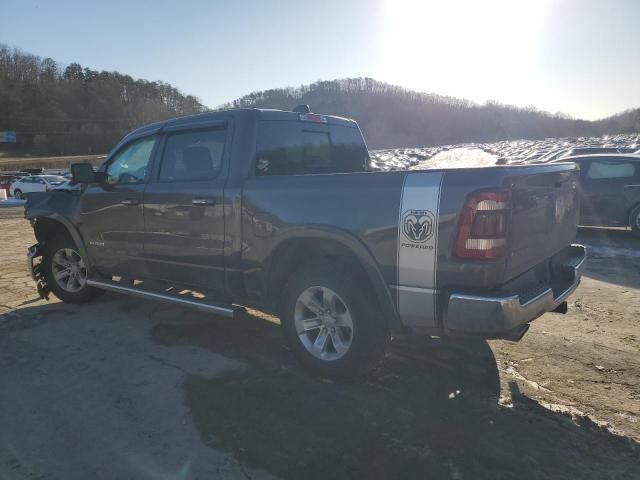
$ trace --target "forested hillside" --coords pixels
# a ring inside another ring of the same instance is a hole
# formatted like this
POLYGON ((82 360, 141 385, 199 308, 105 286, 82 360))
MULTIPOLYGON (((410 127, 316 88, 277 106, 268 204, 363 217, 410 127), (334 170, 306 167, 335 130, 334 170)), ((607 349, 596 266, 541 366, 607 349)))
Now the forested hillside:
POLYGON ((11 130, 17 131, 18 144, 0 144, 0 152, 11 154, 29 153, 59 155, 102 153, 107 152, 125 134, 134 128, 147 123, 177 116, 201 112, 204 108, 195 97, 183 94, 169 84, 138 79, 117 72, 95 71, 73 63, 62 69, 52 58, 42 58, 0 45, 0 131, 11 130))
MULTIPOLYGON (((0 154, 26 154, 61 155, 105 153, 128 131, 150 122, 204 111, 205 107, 193 96, 184 94, 167 83, 137 79, 117 72, 97 71, 73 63, 63 68, 51 58, 42 58, 0 45, 0 131, 17 130, 18 144, 0 144, 0 154)), ((461 99, 417 92, 367 78, 352 78, 332 81, 321 81, 302 87, 267 90, 246 95, 219 108, 257 107, 290 109, 299 104, 309 104, 313 111, 353 118, 358 121, 371 148, 411 147, 476 142, 487 142, 509 139, 599 135, 640 131, 640 109, 631 110, 599 121, 576 120, 563 115, 538 111, 534 108, 520 108, 492 102, 480 105, 461 99)))
POLYGON ((251 93, 221 107, 256 107, 289 109, 299 104, 309 104, 314 112, 339 115, 357 119, 371 148, 413 147, 420 146, 452 144, 468 142, 488 142, 506 139, 601 135, 611 133, 628 133, 640 131, 640 108, 602 120, 593 122, 572 119, 565 115, 538 111, 534 107, 522 108, 491 102, 480 105, 461 99, 417 92, 367 78, 352 78, 332 81, 321 81, 297 88, 276 89, 251 93))

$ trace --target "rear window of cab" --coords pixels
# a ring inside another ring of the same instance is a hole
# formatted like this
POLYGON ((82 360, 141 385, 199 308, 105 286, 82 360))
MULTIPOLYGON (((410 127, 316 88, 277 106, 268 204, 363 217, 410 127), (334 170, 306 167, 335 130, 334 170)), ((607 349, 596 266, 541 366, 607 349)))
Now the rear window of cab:
POLYGON ((256 151, 255 174, 259 176, 284 175, 300 175, 338 173, 350 173, 367 171, 369 156, 358 127, 299 121, 259 121, 256 151))

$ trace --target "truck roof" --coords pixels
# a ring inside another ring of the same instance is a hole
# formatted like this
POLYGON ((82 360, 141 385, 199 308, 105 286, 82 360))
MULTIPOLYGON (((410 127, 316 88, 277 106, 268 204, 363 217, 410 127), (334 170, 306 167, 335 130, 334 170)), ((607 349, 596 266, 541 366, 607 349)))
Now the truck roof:
POLYGON ((224 121, 230 117, 249 120, 284 121, 305 121, 303 116, 322 117, 322 123, 336 124, 347 126, 356 126, 356 121, 332 115, 328 115, 312 113, 303 113, 274 109, 242 108, 235 109, 219 110, 186 116, 178 117, 159 122, 148 124, 138 128, 128 133, 124 138, 127 139, 155 132, 168 127, 178 126, 199 125, 206 124, 209 122, 224 121))

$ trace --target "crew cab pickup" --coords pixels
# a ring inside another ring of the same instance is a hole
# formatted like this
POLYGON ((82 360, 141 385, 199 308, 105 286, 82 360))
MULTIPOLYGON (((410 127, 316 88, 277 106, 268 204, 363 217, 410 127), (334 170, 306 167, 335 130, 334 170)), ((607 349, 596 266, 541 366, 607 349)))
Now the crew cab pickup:
POLYGON ((578 285, 586 256, 585 247, 573 244, 579 215, 578 168, 572 164, 376 172, 369 167, 369 154, 357 124, 353 120, 311 113, 303 107, 294 111, 238 109, 174 119, 142 127, 123 138, 96 172, 86 163, 72 166, 76 189, 30 194, 24 214, 32 223, 38 243, 29 249, 29 263, 42 296, 52 292, 64 302, 83 303, 107 290, 181 304, 228 316, 244 305, 278 315, 291 348, 305 365, 324 375, 337 376, 355 372, 383 350, 389 338, 403 334, 467 335, 518 340, 526 331, 530 322, 546 312, 566 310, 566 299, 578 285))

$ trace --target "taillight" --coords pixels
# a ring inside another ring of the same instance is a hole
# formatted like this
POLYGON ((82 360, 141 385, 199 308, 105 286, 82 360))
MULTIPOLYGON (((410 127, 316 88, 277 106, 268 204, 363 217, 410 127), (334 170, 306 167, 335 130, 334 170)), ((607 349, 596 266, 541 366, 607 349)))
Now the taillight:
POLYGON ((481 191, 469 195, 460 216, 458 224, 458 231, 454 251, 454 255, 461 258, 482 259, 494 259, 505 255, 506 249, 507 197, 505 193, 492 191, 481 191))

